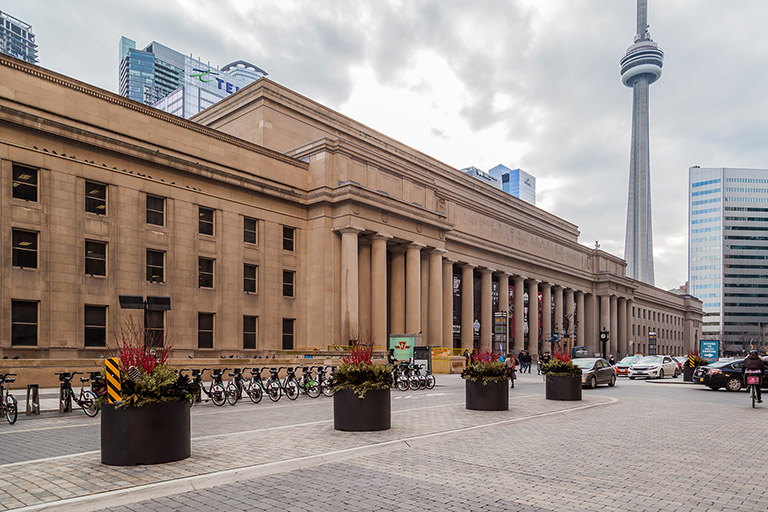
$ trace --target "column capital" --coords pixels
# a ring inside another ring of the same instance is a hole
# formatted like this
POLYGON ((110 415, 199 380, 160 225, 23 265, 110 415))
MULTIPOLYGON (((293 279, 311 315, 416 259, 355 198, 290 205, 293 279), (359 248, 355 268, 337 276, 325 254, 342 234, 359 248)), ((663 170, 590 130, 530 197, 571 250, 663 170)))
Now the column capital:
POLYGON ((555 286, 548 282, 543 282, 542 280, 541 284, 542 288, 550 288, 555 286))
POLYGON ((363 229, 355 227, 349 226, 347 227, 338 228, 334 231, 336 231, 340 234, 345 234, 349 233, 354 234, 358 234, 363 231, 363 229))
POLYGON ((406 245, 406 249, 409 250, 417 250, 415 249, 421 250, 426 248, 426 245, 424 244, 419 243, 415 242, 411 242, 406 245))
POLYGON ((370 236, 370 240, 375 241, 383 240, 385 242, 393 238, 391 235, 377 233, 370 236))
POLYGON ((519 282, 523 282, 527 279, 526 278, 525 276, 517 275, 513 275, 512 277, 514 282, 516 283, 519 282))
POLYGON ((436 254, 441 255, 441 256, 447 252, 446 250, 439 248, 428 248, 427 252, 430 254, 436 254))
POLYGON ((489 274, 493 273, 493 270, 489 268, 485 267, 479 267, 478 271, 482 274, 489 274))
POLYGON ((465 269, 471 269, 473 270, 478 267, 477 266, 469 263, 459 262, 457 262, 457 264, 460 268, 465 269))
POLYGON ((532 278, 528 278, 530 279, 526 279, 526 281, 528 284, 529 285, 537 285, 542 282, 540 280, 532 278))
POLYGON ((565 288, 564 286, 556 284, 553 284, 552 286, 555 291, 562 290, 566 289, 565 288))

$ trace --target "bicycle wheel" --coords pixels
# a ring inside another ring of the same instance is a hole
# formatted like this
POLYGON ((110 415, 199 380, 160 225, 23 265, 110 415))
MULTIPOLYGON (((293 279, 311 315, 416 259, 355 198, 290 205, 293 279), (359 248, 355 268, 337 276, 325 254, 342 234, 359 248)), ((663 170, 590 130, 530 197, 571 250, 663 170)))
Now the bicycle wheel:
POLYGON ((10 425, 15 424, 17 417, 18 413, 18 409, 17 402, 14 396, 9 394, 6 399, 5 410, 6 418, 10 425))
POLYGON ((332 397, 334 393, 330 386, 330 382, 328 380, 324 380, 321 384, 321 388, 322 394, 328 397, 332 397))
POLYGON ((299 395, 299 387, 295 381, 291 380, 286 387, 286 393, 287 397, 291 400, 296 400, 299 395))
POLYGON ((217 406, 222 406, 226 401, 226 392, 222 384, 216 384, 212 385, 210 395, 212 402, 217 406))
POLYGON ((318 382, 314 380, 310 380, 307 384, 305 389, 308 396, 312 398, 317 398, 320 394, 321 391, 318 382))
POLYGON ((80 405, 86 415, 90 417, 94 417, 98 414, 99 410, 99 406, 96 394, 90 390, 88 391, 84 391, 82 399, 80 405))
POLYGON ((431 389, 430 390, 434 388, 436 384, 436 379, 433 374, 429 374, 426 378, 426 385, 427 389, 431 389))
POLYGON ((426 389, 427 385, 427 380, 425 376, 421 375, 418 376, 419 382, 419 389, 426 389))
POLYGON ((756 386, 754 385, 750 385, 750 392, 752 403, 752 407, 755 408, 756 406, 756 386))
POLYGON ((247 390, 247 393, 250 399, 254 404, 258 404, 261 400, 263 395, 261 387, 257 384, 251 383, 247 390))
POLYGON ((419 378, 415 376, 411 376, 409 380, 409 388, 412 390, 418 390, 420 384, 419 382, 419 378))
POLYGON ((279 383, 275 381, 271 381, 268 386, 268 393, 270 400, 274 402, 278 402, 281 398, 282 394, 281 388, 279 383))
POLYGON ((230 382, 227 386, 226 395, 226 399, 229 404, 233 406, 236 404, 239 398, 238 393, 238 388, 234 383, 230 382))
POLYGON ((398 389, 402 391, 406 391, 408 389, 409 385, 407 377, 401 376, 397 379, 396 385, 398 389))

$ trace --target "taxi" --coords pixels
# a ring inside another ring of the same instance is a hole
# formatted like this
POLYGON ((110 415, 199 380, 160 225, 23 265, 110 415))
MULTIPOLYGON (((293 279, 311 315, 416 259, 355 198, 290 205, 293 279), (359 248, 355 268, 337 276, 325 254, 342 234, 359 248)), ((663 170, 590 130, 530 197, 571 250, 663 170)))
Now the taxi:
POLYGON ((640 354, 636 354, 636 355, 624 357, 621 361, 617 362, 614 366, 617 376, 627 376, 629 368, 632 364, 639 360, 643 356, 640 354))

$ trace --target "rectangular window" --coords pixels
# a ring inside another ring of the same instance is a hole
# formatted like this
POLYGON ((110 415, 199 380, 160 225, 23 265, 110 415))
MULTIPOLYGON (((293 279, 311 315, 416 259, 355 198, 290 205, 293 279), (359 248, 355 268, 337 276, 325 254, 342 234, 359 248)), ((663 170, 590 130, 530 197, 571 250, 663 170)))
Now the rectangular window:
POLYGON ((295 319, 282 318, 282 350, 293 350, 294 346, 294 329, 295 319))
POLYGON ((11 345, 16 346, 36 346, 38 343, 38 302, 34 301, 12 300, 11 333, 11 345))
POLYGON ((244 264, 244 292, 257 293, 258 289, 258 266, 250 264, 244 264))
POLYGON ((257 244, 258 242, 258 221, 255 219, 245 217, 244 220, 244 243, 257 244))
POLYGON ((295 228, 283 226, 283 250, 294 252, 295 232, 295 228))
POLYGON ((146 251, 146 278, 147 282, 160 283, 164 282, 164 265, 165 251, 149 250, 146 251))
POLYGON ((38 233, 29 231, 18 230, 14 229, 12 232, 12 263, 14 267, 31 268, 37 268, 38 233))
POLYGON ((13 198, 20 199, 33 202, 37 202, 38 198, 38 169, 29 168, 14 164, 12 170, 12 194, 13 198))
POLYGON ((214 288, 214 259, 204 258, 200 257, 199 260, 199 288, 214 288))
POLYGON ((199 207, 199 234, 212 235, 214 234, 214 210, 209 208, 199 207))
POLYGON ((146 195, 146 223, 159 226, 164 226, 164 216, 165 198, 156 196, 146 195))
POLYGON ((198 348, 213 348, 214 317, 214 313, 198 313, 198 348))
POLYGON ((164 327, 165 311, 158 311, 146 310, 144 315, 145 325, 145 346, 150 347, 160 347, 164 346, 164 327))
POLYGON ((102 184, 86 181, 85 186, 85 211, 99 215, 107 215, 107 186, 102 184))
POLYGON ((287 271, 283 270, 283 297, 294 297, 294 291, 295 272, 291 271, 287 271))
POLYGON ((106 276, 107 243, 106 242, 85 240, 85 274, 93 276, 106 276))
POLYGON ((84 347, 106 347, 106 336, 107 306, 85 305, 84 322, 84 347))
POLYGON ((243 349, 255 349, 257 344, 258 318, 257 316, 243 316, 243 349))

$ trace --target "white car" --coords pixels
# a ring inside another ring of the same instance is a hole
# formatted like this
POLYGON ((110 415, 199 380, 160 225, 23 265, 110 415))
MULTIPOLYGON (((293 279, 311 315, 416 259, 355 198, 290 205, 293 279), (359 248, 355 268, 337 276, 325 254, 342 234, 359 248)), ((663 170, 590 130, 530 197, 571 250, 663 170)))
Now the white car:
POLYGON ((670 356, 665 355, 663 356, 644 356, 629 367, 628 373, 629 379, 634 379, 637 377, 644 377, 648 378, 655 377, 660 379, 666 376, 678 377, 679 373, 679 367, 676 361, 670 356))

